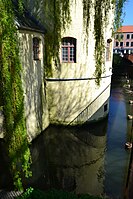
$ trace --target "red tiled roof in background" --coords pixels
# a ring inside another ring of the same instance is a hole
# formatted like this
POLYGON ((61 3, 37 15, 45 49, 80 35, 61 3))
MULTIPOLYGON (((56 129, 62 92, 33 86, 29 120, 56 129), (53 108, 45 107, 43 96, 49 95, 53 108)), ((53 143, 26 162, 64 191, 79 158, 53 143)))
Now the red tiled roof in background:
POLYGON ((131 26, 123 26, 119 28, 117 32, 121 32, 126 33, 127 32, 128 33, 133 32, 133 25, 129 25, 131 26))

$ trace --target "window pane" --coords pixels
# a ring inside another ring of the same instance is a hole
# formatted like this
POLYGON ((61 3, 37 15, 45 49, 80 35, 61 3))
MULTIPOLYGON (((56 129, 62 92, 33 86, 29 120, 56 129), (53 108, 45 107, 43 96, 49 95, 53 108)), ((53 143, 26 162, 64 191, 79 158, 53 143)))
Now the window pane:
POLYGON ((129 46, 129 42, 126 42, 126 46, 129 46))
POLYGON ((116 46, 120 45, 119 44, 119 42, 116 42, 116 46))
POLYGON ((118 35, 117 34, 115 38, 118 39, 118 35))
POLYGON ((34 60, 39 60, 40 46, 40 39, 36 37, 34 38, 33 39, 33 52, 34 60))
POLYGON ((123 42, 120 42, 120 46, 123 46, 123 42))
POLYGON ((121 39, 123 39, 123 34, 121 34, 121 39))
POLYGON ((130 39, 130 35, 128 33, 127 35, 127 39, 130 39))
POLYGON ((67 62, 68 60, 68 48, 66 47, 62 47, 62 61, 67 62))
POLYGON ((70 49, 70 61, 73 61, 74 63, 74 48, 72 46, 70 49))

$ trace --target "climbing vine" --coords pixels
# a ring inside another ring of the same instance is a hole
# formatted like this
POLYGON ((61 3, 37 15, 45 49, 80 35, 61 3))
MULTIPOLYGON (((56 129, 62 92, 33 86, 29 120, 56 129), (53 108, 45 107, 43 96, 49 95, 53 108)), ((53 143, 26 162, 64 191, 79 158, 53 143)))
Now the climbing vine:
MULTIPOLYGON (((121 18, 123 11, 123 7, 126 0, 84 0, 82 1, 83 5, 83 21, 86 33, 86 43, 88 44, 89 32, 91 20, 91 15, 94 15, 94 30, 95 46, 95 50, 94 54, 96 62, 95 67, 95 72, 96 82, 99 86, 100 82, 101 76, 105 69, 104 67, 105 51, 105 45, 104 30, 108 23, 109 15, 109 11, 110 9, 114 9, 115 20, 114 21, 114 27, 117 28, 121 25, 121 18)), ((54 60, 56 66, 59 66, 59 55, 58 55, 61 38, 61 31, 66 28, 67 23, 69 25, 71 21, 70 10, 70 0, 51 0, 50 2, 50 6, 53 5, 53 10, 51 10, 53 14, 54 13, 53 17, 54 25, 53 32, 49 34, 49 31, 46 37, 46 48, 45 61, 46 61, 45 65, 47 68, 47 74, 52 75, 51 62, 51 60, 54 60)), ((46 0, 44 9, 45 11, 48 6, 49 8, 48 3, 46 0)), ((87 46, 88 49, 88 45, 87 46)))
POLYGON ((51 67, 53 60, 57 68, 60 64, 59 57, 59 50, 61 39, 61 31, 66 29, 66 27, 70 24, 71 20, 70 13, 70 0, 53 0, 49 1, 45 1, 44 4, 44 13, 47 9, 48 6, 50 10, 47 12, 50 12, 54 14, 51 16, 50 14, 50 18, 52 17, 53 23, 54 21, 52 29, 48 30, 48 31, 45 38, 45 44, 46 42, 45 49, 45 59, 46 72, 48 76, 53 74, 52 73, 51 67))
POLYGON ((107 27, 109 16, 109 11, 111 8, 114 9, 114 14, 115 18, 114 23, 114 28, 117 30, 120 26, 122 21, 123 7, 126 0, 94 0, 92 3, 92 0, 83 0, 83 12, 84 24, 86 31, 87 39, 89 35, 88 34, 90 22, 90 18, 92 14, 92 10, 94 9, 94 28, 95 48, 95 52, 94 54, 96 62, 95 65, 95 73, 96 81, 97 85, 100 85, 100 82, 101 76, 104 71, 104 65, 105 45, 104 32, 106 25, 107 27))
MULTIPOLYGON (((21 75, 22 69, 19 58, 18 41, 17 31, 15 26, 14 21, 13 5, 11 0, 6 1, 2 0, 0 2, 0 66, 1 64, 0 71, 1 85, 3 110, 5 121, 5 129, 6 131, 5 136, 5 140, 7 148, 7 152, 9 157, 10 163, 10 169, 13 176, 14 185, 17 189, 22 190, 23 188, 21 177, 24 173, 26 177, 32 176, 30 170, 31 159, 29 145, 28 143, 25 123, 24 114, 24 102, 22 84, 21 79, 21 75)), ((22 6, 21 2, 18 4, 22 6)))

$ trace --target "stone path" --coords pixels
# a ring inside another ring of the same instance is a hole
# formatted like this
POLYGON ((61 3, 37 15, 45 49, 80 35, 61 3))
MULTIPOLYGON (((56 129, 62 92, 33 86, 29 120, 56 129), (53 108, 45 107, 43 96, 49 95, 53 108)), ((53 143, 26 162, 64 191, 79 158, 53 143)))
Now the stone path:
POLYGON ((13 199, 20 195, 21 195, 22 192, 18 191, 10 191, 6 192, 5 190, 0 190, 0 199, 13 199))

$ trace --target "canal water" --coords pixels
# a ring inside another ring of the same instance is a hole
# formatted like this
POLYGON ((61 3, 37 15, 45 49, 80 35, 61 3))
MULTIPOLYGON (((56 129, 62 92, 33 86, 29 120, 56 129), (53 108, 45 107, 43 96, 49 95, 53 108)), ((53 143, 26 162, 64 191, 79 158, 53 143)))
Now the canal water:
POLYGON ((86 124, 81 127, 73 127, 51 126, 40 136, 34 141, 31 149, 33 158, 33 168, 32 166, 33 174, 32 181, 28 182, 36 187, 43 189, 56 188, 75 192, 76 194, 87 193, 94 195, 103 195, 114 199, 119 198, 123 198, 124 195, 128 171, 130 155, 130 151, 125 149, 125 143, 131 139, 131 128, 132 122, 127 119, 127 115, 132 113, 132 105, 129 105, 129 100, 132 96, 132 88, 128 86, 133 82, 125 77, 119 77, 112 79, 112 86, 110 100, 109 114, 107 118, 97 123, 86 124))
MULTIPOLYGON (((75 192, 76 194, 87 193, 94 195, 100 195, 107 196, 111 199, 116 199, 124 197, 125 188, 127 180, 130 155, 130 150, 125 150, 125 143, 131 139, 131 128, 132 122, 127 119, 127 115, 132 113, 133 109, 133 105, 129 105, 129 99, 133 96, 131 86, 133 80, 129 80, 125 77, 118 77, 112 80, 112 86, 110 100, 109 114, 107 118, 97 123, 85 124, 81 127, 75 127, 51 126, 41 134, 38 138, 34 140, 31 146, 32 158, 33 163, 32 168, 33 174, 32 178, 24 181, 25 185, 31 186, 45 190, 52 188, 61 189, 75 192)), ((4 160, 0 165, 4 167, 4 160)))

